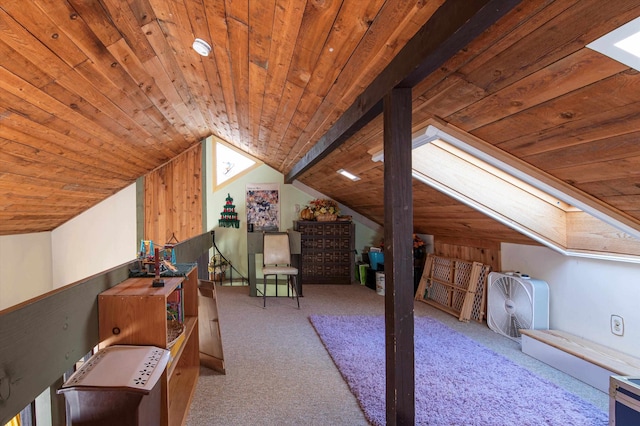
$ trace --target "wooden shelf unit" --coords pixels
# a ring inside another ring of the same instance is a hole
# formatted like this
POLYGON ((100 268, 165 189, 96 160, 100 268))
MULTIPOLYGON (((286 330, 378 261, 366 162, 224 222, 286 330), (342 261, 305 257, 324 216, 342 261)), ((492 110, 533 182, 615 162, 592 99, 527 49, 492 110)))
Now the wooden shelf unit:
POLYGON ((164 287, 152 287, 153 278, 130 278, 98 295, 100 348, 115 345, 151 345, 166 349, 168 345, 167 336, 167 299, 172 292, 181 288, 184 313, 184 339, 172 348, 172 357, 161 379, 162 383, 161 425, 184 425, 195 390, 199 374, 198 290, 197 268, 193 268, 185 277, 164 277, 164 287))
POLYGON ((295 221, 295 230, 301 233, 301 270, 302 284, 350 284, 355 281, 355 228, 353 223, 345 221, 322 222, 318 221, 295 221))

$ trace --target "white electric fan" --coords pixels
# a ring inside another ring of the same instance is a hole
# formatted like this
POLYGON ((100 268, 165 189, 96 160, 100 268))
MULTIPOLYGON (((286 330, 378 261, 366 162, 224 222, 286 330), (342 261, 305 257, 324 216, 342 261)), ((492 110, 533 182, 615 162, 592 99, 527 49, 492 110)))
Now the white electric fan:
POLYGON ((549 287, 545 281, 531 278, 527 275, 516 273, 509 273, 491 272, 488 277, 487 322, 489 328, 498 333, 517 341, 520 340, 520 329, 549 329, 549 287))

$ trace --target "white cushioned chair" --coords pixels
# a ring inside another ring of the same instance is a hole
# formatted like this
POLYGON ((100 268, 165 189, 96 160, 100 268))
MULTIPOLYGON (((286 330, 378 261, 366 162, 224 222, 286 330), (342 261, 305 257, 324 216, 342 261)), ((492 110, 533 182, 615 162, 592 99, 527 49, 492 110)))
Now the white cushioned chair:
POLYGON ((297 281, 298 269, 292 266, 291 261, 289 234, 285 232, 265 232, 263 235, 263 266, 262 270, 264 283, 263 294, 263 307, 266 307, 267 276, 272 275, 276 276, 276 296, 277 294, 277 281, 278 275, 286 275, 288 287, 287 294, 289 298, 289 289, 291 289, 291 297, 295 296, 298 309, 300 308, 298 293, 297 281))

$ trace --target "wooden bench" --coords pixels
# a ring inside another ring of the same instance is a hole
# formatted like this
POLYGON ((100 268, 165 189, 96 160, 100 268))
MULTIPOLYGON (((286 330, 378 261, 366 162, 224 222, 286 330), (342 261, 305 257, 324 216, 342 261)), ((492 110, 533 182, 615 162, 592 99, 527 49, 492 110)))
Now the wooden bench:
POLYGON ((640 359, 631 356, 560 330, 520 330, 522 337, 522 351, 527 354, 548 364, 608 394, 611 375, 640 377, 640 359))

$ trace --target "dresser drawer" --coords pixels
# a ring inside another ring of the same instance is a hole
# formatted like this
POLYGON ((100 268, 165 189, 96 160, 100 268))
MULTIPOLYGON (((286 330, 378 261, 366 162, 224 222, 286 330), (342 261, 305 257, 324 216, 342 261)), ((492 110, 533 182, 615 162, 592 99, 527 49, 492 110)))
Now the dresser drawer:
POLYGON ((301 269, 302 281, 306 284, 349 284, 355 280, 354 225, 349 222, 328 222, 298 221, 295 225, 295 230, 301 233, 301 269))

